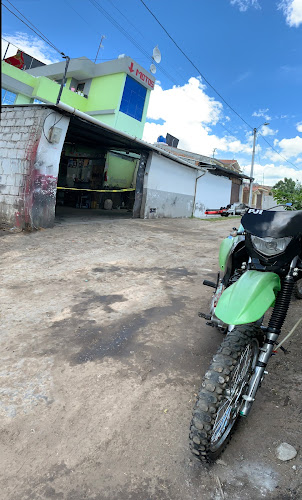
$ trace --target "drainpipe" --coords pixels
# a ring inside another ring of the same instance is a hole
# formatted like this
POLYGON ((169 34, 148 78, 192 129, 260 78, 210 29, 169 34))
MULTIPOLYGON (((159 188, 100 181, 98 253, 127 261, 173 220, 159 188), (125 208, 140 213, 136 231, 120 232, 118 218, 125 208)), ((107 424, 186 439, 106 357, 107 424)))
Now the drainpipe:
POLYGON ((194 200, 192 213, 192 217, 194 217, 195 207, 196 198, 197 184, 198 179, 199 179, 205 175, 206 173, 206 169, 202 174, 197 177, 196 178, 195 183, 194 200))
POLYGON ((63 89, 64 86, 66 82, 66 78, 67 70, 69 65, 70 59, 69 57, 62 54, 62 57, 66 59, 65 69, 64 74, 60 87, 59 93, 57 98, 56 105, 58 105, 59 104, 63 89))
POLYGON ((142 152, 140 157, 136 180, 136 182, 135 199, 133 209, 133 218, 138 218, 140 217, 140 213, 142 202, 143 194, 144 178, 148 157, 148 153, 144 152, 142 152))
POLYGON ((10 45, 10 43, 9 41, 3 57, 3 60, 5 60, 6 56, 7 53, 10 45))

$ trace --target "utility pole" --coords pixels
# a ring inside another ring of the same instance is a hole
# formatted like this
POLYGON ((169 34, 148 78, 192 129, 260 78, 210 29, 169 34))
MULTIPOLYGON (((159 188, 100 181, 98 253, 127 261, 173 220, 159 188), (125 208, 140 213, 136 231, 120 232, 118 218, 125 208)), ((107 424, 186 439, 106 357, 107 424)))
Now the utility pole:
POLYGON ((214 159, 215 152, 217 149, 218 148, 214 148, 213 151, 213 157, 214 159))
POLYGON ((96 63, 100 48, 103 48, 102 44, 103 40, 107 37, 104 35, 102 35, 101 39, 97 52, 94 62, 95 63, 96 63))
POLYGON ((248 204, 250 208, 252 204, 252 193, 254 169, 254 164, 255 150, 257 131, 258 129, 263 126, 268 126, 269 124, 269 122, 264 122, 263 124, 256 128, 253 128, 253 143, 252 158, 251 165, 250 178, 249 195, 249 199, 248 204))
POLYGON ((254 162, 255 152, 256 136, 257 132, 257 128, 254 128, 253 131, 253 145, 252 158, 250 176, 249 197, 249 199, 248 206, 251 207, 252 203, 252 196, 253 178, 254 162))

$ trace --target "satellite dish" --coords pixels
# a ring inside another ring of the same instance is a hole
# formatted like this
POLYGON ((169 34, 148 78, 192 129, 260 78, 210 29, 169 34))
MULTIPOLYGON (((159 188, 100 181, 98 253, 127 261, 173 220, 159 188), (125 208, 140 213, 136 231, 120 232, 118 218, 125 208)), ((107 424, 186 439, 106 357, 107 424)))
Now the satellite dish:
POLYGON ((157 73, 156 72, 156 66, 152 63, 150 66, 150 72, 153 74, 157 73))
POLYGON ((153 50, 153 56, 152 56, 153 58, 156 63, 160 63, 161 61, 161 53, 157 45, 153 50))

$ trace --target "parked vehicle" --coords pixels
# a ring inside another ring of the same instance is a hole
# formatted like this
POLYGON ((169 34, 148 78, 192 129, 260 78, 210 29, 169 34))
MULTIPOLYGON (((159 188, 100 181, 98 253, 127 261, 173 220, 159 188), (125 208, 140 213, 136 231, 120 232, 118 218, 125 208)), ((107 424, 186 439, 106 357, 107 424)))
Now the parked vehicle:
POLYGON ((227 205, 226 207, 222 207, 219 209, 207 209, 205 212, 206 215, 213 215, 215 214, 220 215, 223 217, 227 217, 230 215, 240 215, 242 216, 247 211, 249 207, 246 204, 242 203, 236 203, 232 205, 227 205))
POLYGON ((230 215, 239 215, 243 216, 245 214, 249 207, 246 204, 242 203, 236 203, 232 205, 227 209, 227 214, 230 215))
POLYGON ((209 314, 199 313, 212 326, 216 326, 226 335, 205 376, 194 408, 190 431, 190 444, 193 454, 203 461, 212 462, 216 460, 226 446, 239 418, 248 416, 266 371, 267 364, 271 356, 278 348, 278 340, 295 289, 302 298, 302 285, 298 280, 302 277, 302 211, 277 211, 249 209, 242 219, 239 229, 234 228, 233 233, 221 243, 219 255, 220 267, 224 274, 221 280, 219 273, 216 284, 205 280, 204 284, 215 288, 209 314), (264 322, 264 316, 270 307, 274 307, 268 321, 264 322))
POLYGON ((205 215, 219 215, 223 216, 224 215, 228 215, 227 212, 227 208, 222 207, 219 209, 208 209, 205 211, 205 215))

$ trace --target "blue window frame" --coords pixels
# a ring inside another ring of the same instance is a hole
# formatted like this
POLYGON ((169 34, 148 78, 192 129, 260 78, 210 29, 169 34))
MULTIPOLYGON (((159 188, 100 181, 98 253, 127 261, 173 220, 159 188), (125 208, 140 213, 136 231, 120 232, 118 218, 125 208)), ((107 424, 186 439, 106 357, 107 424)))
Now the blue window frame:
POLYGON ((3 88, 1 90, 1 102, 4 106, 6 104, 10 105, 13 105, 15 102, 17 96, 18 95, 3 88))
POLYGON ((141 121, 144 107, 147 89, 140 84, 132 78, 127 75, 120 107, 120 111, 134 118, 139 121, 141 121))

